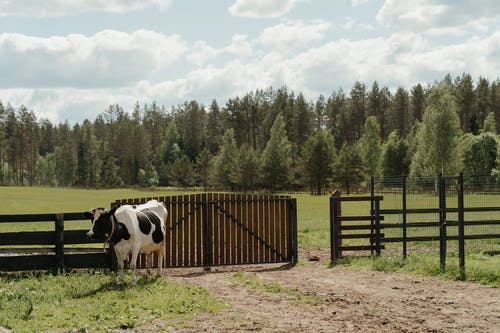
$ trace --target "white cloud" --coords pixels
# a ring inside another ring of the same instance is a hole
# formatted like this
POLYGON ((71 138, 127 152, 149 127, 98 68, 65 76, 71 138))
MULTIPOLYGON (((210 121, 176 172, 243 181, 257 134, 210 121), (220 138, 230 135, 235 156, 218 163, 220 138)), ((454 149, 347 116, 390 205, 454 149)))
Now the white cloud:
POLYGON ((241 35, 237 34, 232 36, 232 39, 230 44, 224 47, 218 49, 211 46, 205 41, 196 41, 190 48, 189 54, 185 57, 189 62, 198 66, 201 66, 211 62, 224 55, 229 55, 243 58, 252 55, 252 46, 246 35, 241 35))
POLYGON ((262 18, 279 17, 284 15, 293 9, 297 3, 301 2, 305 2, 309 0, 236 0, 236 2, 228 8, 229 13, 234 16, 237 16, 253 18, 262 18))
MULTIPOLYGON (((273 50, 264 54, 254 54, 250 57, 241 56, 220 65, 202 65, 178 77, 165 78, 158 82, 146 78, 111 88, 36 88, 0 89, 0 97, 4 104, 10 102, 13 106, 26 105, 34 110, 39 117, 46 117, 55 122, 64 120, 79 121, 84 117, 93 119, 110 104, 118 104, 128 111, 132 110, 134 102, 149 103, 153 100, 167 106, 180 104, 191 99, 207 104, 214 98, 221 104, 229 98, 271 86, 278 87, 285 85, 297 92, 303 92, 307 98, 314 98, 321 94, 328 94, 339 87, 348 92, 354 81, 359 80, 369 85, 376 80, 381 84, 394 88, 401 85, 409 87, 418 82, 432 82, 450 73, 454 76, 466 71, 474 77, 482 76, 495 81, 500 65, 500 31, 484 38, 476 38, 450 45, 434 46, 425 38, 418 34, 398 33, 390 36, 358 40, 340 39, 293 55, 273 50)), ((235 35, 229 46, 216 50, 217 56, 241 43, 248 43, 246 37, 235 35)), ((212 49, 205 43, 200 48, 212 49)))
POLYGON ((432 46, 429 41, 418 34, 405 34, 399 33, 386 38, 379 37, 361 40, 354 40, 341 39, 307 51, 284 61, 283 66, 287 68, 288 78, 287 85, 293 89, 301 91, 310 96, 316 96, 321 93, 326 94, 339 87, 348 90, 357 79, 368 84, 376 80, 381 84, 394 88, 401 85, 409 87, 418 82, 432 82, 443 77, 448 73, 459 75, 464 72, 468 72, 474 77, 482 76, 492 80, 498 79, 496 67, 500 66, 500 32, 484 38, 474 38, 464 42, 436 47, 432 46))
POLYGON ((393 29, 401 29, 419 32, 424 32, 429 31, 434 34, 442 34, 450 33, 454 35, 470 32, 470 28, 476 28, 484 31, 485 27, 481 22, 493 18, 499 19, 500 15, 500 2, 496 0, 483 0, 479 2, 472 0, 449 1, 437 0, 420 0, 408 1, 386 0, 377 15, 377 21, 382 24, 393 29))
POLYGON ((321 20, 303 21, 297 20, 288 20, 277 25, 264 29, 258 39, 261 44, 268 48, 285 51, 307 47, 310 42, 318 41, 324 38, 325 34, 330 27, 332 23, 321 20))
POLYGON ((17 16, 40 17, 47 17, 71 15, 87 12, 97 11, 101 12, 122 13, 141 10, 153 6, 161 10, 167 9, 170 5, 172 0, 52 0, 36 1, 14 0, 0 0, 0 16, 17 16))
POLYGON ((90 36, 76 34, 72 35, 44 38, 8 33, 0 34, 0 87, 88 87, 121 86, 150 76, 158 70, 175 62, 184 54, 187 48, 186 42, 176 35, 168 36, 148 30, 140 30, 130 33, 121 32, 112 30, 105 30, 90 36))
POLYGON ((198 66, 203 65, 212 60, 216 58, 219 52, 217 49, 211 46, 205 41, 196 41, 191 47, 189 53, 186 58, 189 62, 198 66))
POLYGON ((365 23, 361 23, 355 20, 350 17, 347 17, 345 23, 341 25, 340 26, 341 29, 347 31, 371 31, 375 29, 371 24, 365 23))

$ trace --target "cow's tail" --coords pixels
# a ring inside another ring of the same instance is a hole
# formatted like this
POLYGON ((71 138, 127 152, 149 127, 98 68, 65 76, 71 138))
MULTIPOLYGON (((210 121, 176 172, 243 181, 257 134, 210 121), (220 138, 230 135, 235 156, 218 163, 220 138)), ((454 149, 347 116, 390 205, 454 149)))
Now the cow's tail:
POLYGON ((166 228, 167 224, 168 212, 166 205, 164 202, 160 202, 164 209, 163 223, 161 225, 164 238, 164 244, 162 248, 163 255, 162 266, 165 267, 166 263, 166 255, 167 257, 166 248, 166 228))

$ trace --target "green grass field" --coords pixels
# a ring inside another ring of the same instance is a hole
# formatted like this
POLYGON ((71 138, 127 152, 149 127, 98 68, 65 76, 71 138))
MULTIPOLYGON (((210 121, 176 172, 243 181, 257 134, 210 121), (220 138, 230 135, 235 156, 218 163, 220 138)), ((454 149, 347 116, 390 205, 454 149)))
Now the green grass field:
POLYGON ((48 331, 63 332, 110 332, 119 329, 132 329, 148 323, 153 323, 157 320, 169 322, 182 322, 201 312, 217 312, 225 307, 224 303, 209 294, 205 289, 187 284, 176 283, 168 280, 144 277, 138 278, 138 286, 132 287, 116 285, 114 276, 97 272, 77 272, 55 275, 48 273, 38 272, 26 274, 0 274, 0 327, 6 327, 15 332, 43 332, 48 331))
MULTIPOLYGON (((175 321, 181 325, 198 312, 217 312, 225 306, 201 288, 171 282, 167 279, 139 278, 137 287, 132 288, 117 286, 114 274, 103 274, 99 271, 85 271, 54 275, 43 272, 24 274, 12 274, 0 273, 0 326, 8 327, 16 332, 26 332, 64 329, 70 331, 107 331, 137 327, 152 319, 175 321), (87 282, 91 278, 94 288, 89 291, 87 282), (151 290, 156 290, 155 295, 151 298, 151 290), (119 301, 123 299, 131 300, 125 303, 119 301)), ((115 199, 175 195, 193 193, 167 189, 150 190, 130 189, 112 189, 108 190, 30 187, 0 187, 0 214, 14 214, 80 212, 96 207, 108 207, 115 199)), ((381 256, 376 258, 358 253, 347 255, 336 263, 354 269, 368 269, 440 276, 446 278, 459 279, 457 243, 449 241, 448 246, 447 268, 443 273, 439 266, 439 248, 436 242, 410 243, 408 259, 404 260, 401 255, 401 244, 387 244, 381 256)), ((329 197, 297 194, 298 216, 299 251, 303 248, 329 248, 329 197)), ((500 256, 488 255, 488 251, 500 250, 500 238, 491 240, 468 241, 466 245, 466 268, 467 280, 479 282, 500 287, 500 256)), ((31 223, 0 223, 0 233, 24 230, 53 230, 53 222, 31 223)), ((500 195, 471 195, 466 198, 467 206, 496 206, 500 201, 500 195)), ((342 208, 343 215, 369 215, 369 203, 352 202, 344 204, 342 208)), ((287 288, 279 286, 268 286, 249 275, 235 275, 235 283, 249 285, 253 288, 272 288, 281 292, 287 288)), ((431 194, 411 195, 409 207, 435 207, 437 198, 431 194)), ((388 194, 384 196, 383 208, 400 208, 398 196, 388 194)), ((64 228, 73 229, 89 228, 89 221, 67 221, 64 228)), ((467 218, 498 219, 499 212, 465 217, 467 218)), ((408 235, 419 235, 437 233, 432 229, 410 230, 408 235)), ((409 220, 433 221, 437 216, 409 216, 409 220)), ((494 229, 469 230, 466 232, 500 232, 496 225, 494 229)), ((388 216, 384 222, 400 222, 400 216, 388 216)), ((398 229, 386 229, 387 236, 398 236, 398 229)))
MULTIPOLYGON (((54 213, 61 212, 82 212, 94 207, 108 207, 115 199, 190 194, 194 191, 182 191, 162 188, 153 190, 131 189, 87 189, 32 187, 0 187, 0 214, 54 213)), ((314 196, 307 194, 294 194, 293 197, 297 198, 299 251, 300 247, 315 248, 329 248, 329 196, 314 196)), ((500 251, 500 238, 489 240, 471 240, 466 242, 466 266, 470 277, 479 271, 484 271, 486 275, 496 274, 500 273, 500 263, 499 256, 487 255, 491 252, 500 251)), ((53 230, 53 222, 37 223, 8 223, 0 224, 0 232, 38 230, 53 230)), ((438 256, 439 248, 438 242, 425 242, 413 243, 409 242, 408 247, 409 256, 438 256)), ((500 202, 500 195, 467 194, 465 198, 466 207, 498 206, 500 202)), ((408 199, 408 208, 437 208, 437 196, 430 194, 409 194, 408 199)), ((344 202, 342 208, 343 215, 369 215, 370 207, 368 202, 344 202)), ((500 233, 500 226, 466 226, 466 234, 500 233)), ((400 196, 393 194, 385 194, 381 205, 382 209, 393 209, 401 207, 400 196)), ((439 235, 438 227, 427 228, 408 228, 408 236, 439 235)), ((386 249, 383 254, 399 260, 401 257, 402 247, 401 243, 386 244, 386 249)), ((499 212, 466 213, 466 220, 483 219, 499 219, 499 212)), ((407 221, 438 221, 438 214, 410 214, 407 221)), ((85 229, 89 227, 89 221, 69 221, 64 224, 66 229, 85 229)), ((457 241, 448 241, 448 247, 450 267, 454 266, 453 261, 458 251, 457 241)), ((401 229, 384 229, 385 237, 401 237, 401 229)), ((344 245, 369 245, 367 240, 353 240, 344 240, 344 245)), ((401 223, 401 215, 386 216, 385 223, 401 223)), ((456 199, 450 195, 447 202, 448 207, 456 207, 456 199)), ((456 235, 457 227, 448 227, 448 235, 456 235)), ((457 217, 449 214, 448 218, 457 220, 457 217)), ((364 222, 349 222, 356 225, 364 222)))

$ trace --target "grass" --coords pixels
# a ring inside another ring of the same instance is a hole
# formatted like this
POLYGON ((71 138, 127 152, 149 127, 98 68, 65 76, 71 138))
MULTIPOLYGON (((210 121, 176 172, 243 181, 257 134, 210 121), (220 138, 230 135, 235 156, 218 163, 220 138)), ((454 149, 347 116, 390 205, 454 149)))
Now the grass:
POLYGON ((231 282, 235 285, 241 286, 254 291, 264 292, 276 294, 285 294, 291 302, 298 303, 318 304, 322 302, 326 299, 324 296, 304 294, 289 286, 285 287, 276 282, 268 283, 264 282, 256 273, 235 272, 231 277, 231 282))
MULTIPOLYGON (((39 214, 50 213, 83 212, 98 207, 109 207, 110 203, 118 199, 147 197, 186 194, 186 192, 170 189, 136 189, 132 188, 114 189, 90 189, 68 188, 36 187, 5 187, 0 187, 0 214, 39 214)), ((13 230, 20 231, 36 231, 53 230, 53 222, 37 222, 33 223, 0 224, 0 232, 13 230)), ((89 220, 83 221, 65 221, 65 230, 75 230, 90 228, 89 220)))
POLYGON ((192 285, 175 283, 163 278, 139 277, 137 287, 117 286, 114 276, 98 272, 83 272, 54 275, 40 272, 20 275, 6 274, 0 275, 0 325, 16 332, 29 332, 53 330, 103 332, 112 330, 138 327, 146 323, 153 323, 157 320, 165 321, 186 320, 200 312, 217 312, 223 308, 224 304, 208 294, 206 290, 192 285))
POLYGON ((255 290, 274 293, 280 293, 285 290, 280 284, 275 282, 273 283, 264 283, 255 273, 251 273, 237 272, 232 275, 231 279, 234 284, 245 287, 250 289, 255 290))
MULTIPOLYGON (((126 198, 175 195, 193 193, 193 190, 183 191, 162 188, 153 190, 129 189, 88 189, 29 187, 0 187, 0 214, 73 212, 84 211, 94 207, 109 207, 109 204, 117 199, 126 198)), ((294 194, 297 200, 299 248, 326 248, 330 247, 329 196, 314 196, 307 194, 294 194)), ((467 278, 476 281, 485 281, 491 285, 497 282, 499 269, 498 256, 483 255, 483 251, 500 251, 500 239, 466 241, 467 256, 466 260, 467 278)), ((500 195, 467 193, 465 197, 466 207, 488 206, 497 206, 500 201, 500 195)), ((412 250, 410 258, 421 252, 432 253, 421 258, 421 262, 438 260, 439 245, 435 242, 407 244, 412 250)), ((408 194, 408 208, 437 208, 437 196, 432 194, 408 194)), ((53 222, 37 223, 0 224, 0 232, 30 230, 53 230, 53 222)), ((344 215, 369 215, 370 207, 368 202, 343 202, 342 211, 344 215)), ((500 235, 500 226, 466 226, 466 234, 496 233, 500 235)), ((393 209, 401 207, 401 197, 387 192, 382 202, 382 209, 393 209)), ((383 256, 400 259, 401 243, 386 244, 386 250, 382 252, 383 256)), ((408 228, 408 236, 438 235, 438 228, 408 228)), ((485 213, 466 213, 466 219, 498 219, 499 212, 487 212, 485 213)), ((437 214, 408 215, 408 221, 438 221, 437 214)), ((66 221, 64 229, 87 229, 90 221, 66 221)), ((385 237, 401 237, 401 229, 385 229, 385 237)), ((401 217, 397 215, 386 216, 385 223, 401 223, 401 217)), ((368 245, 368 240, 344 240, 344 244, 359 245, 368 245)), ((457 241, 450 241, 448 246, 450 250, 449 257, 453 258, 457 245, 457 241)), ((448 207, 456 207, 456 199, 451 195, 447 201, 448 207)), ((456 235, 456 227, 448 227, 448 235, 456 235)), ((409 271, 414 268, 407 261, 405 269, 409 271)), ((448 218, 457 219, 453 214, 449 214, 448 218)), ((452 259, 450 259, 450 267, 455 266, 452 259)), ((434 269, 426 269, 431 274, 434 269)), ((356 225, 361 222, 349 222, 356 225)))
MULTIPOLYGON (((447 264, 443 272, 440 267, 439 256, 432 252, 418 252, 412 254, 405 259, 401 256, 383 255, 379 257, 359 256, 347 256, 340 259, 335 263, 348 267, 356 269, 368 269, 387 272, 398 272, 409 273, 428 276, 435 276, 455 280, 461 280, 461 275, 456 254, 452 253, 447 256, 447 264)), ((492 257, 486 254, 470 253, 466 257, 466 270, 465 272, 467 280, 477 282, 495 287, 500 287, 500 257, 492 257)))

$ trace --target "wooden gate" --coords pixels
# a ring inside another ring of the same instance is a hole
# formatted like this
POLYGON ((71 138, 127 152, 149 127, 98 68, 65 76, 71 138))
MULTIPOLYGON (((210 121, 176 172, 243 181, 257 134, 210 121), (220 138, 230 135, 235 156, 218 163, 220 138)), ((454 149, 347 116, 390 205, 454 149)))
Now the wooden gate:
POLYGON ((330 241, 331 245, 330 250, 330 258, 333 261, 341 257, 343 251, 369 251, 373 254, 374 250, 378 256, 382 248, 383 250, 385 246, 381 244, 384 239, 384 234, 380 232, 383 227, 380 222, 385 219, 380 214, 380 201, 384 200, 382 196, 366 196, 344 197, 340 196, 340 192, 334 192, 330 198, 330 241), (360 201, 367 201, 371 203, 370 211, 368 215, 360 216, 347 215, 342 214, 341 202, 358 202, 360 201), (352 240, 357 242, 357 245, 347 244, 343 240, 352 240))
MULTIPOLYGON (((296 200, 286 196, 252 195, 209 193, 203 194, 115 200, 111 206, 126 204, 141 204, 153 199, 164 203, 168 211, 166 243, 167 252, 166 267, 205 267, 221 265, 255 264, 260 263, 297 262, 297 225, 296 200)), ((138 267, 145 267, 144 256, 140 256, 138 267)))

